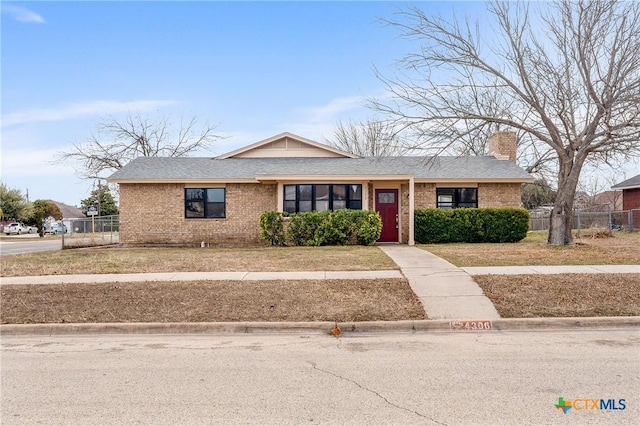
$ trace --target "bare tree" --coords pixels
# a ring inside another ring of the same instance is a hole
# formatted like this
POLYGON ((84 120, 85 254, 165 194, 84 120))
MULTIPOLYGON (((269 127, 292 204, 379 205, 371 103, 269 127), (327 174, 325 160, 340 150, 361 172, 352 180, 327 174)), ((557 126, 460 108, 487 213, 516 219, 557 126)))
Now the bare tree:
POLYGON ((576 189, 583 166, 587 163, 613 164, 640 153, 640 2, 559 0, 554 2, 489 2, 487 17, 481 23, 456 18, 445 20, 438 16, 430 16, 415 7, 400 13, 401 22, 387 22, 403 31, 404 36, 420 41, 418 50, 400 60, 398 77, 386 78, 377 73, 390 92, 390 98, 372 102, 373 108, 394 118, 397 124, 407 130, 417 144, 439 151, 458 145, 462 138, 479 129, 513 129, 526 139, 531 171, 551 166, 555 171, 558 190, 552 214, 548 243, 561 245, 572 243, 570 223, 576 189))
POLYGON ((206 149, 222 136, 214 134, 215 127, 208 124, 198 128, 198 123, 195 117, 188 120, 181 120, 179 126, 174 127, 167 117, 162 118, 158 121, 152 121, 139 115, 129 115, 123 120, 119 120, 111 115, 97 125, 96 132, 84 143, 76 143, 67 151, 61 151, 57 160, 62 162, 73 160, 80 162, 80 168, 76 171, 80 177, 87 179, 100 179, 121 168, 134 158, 141 156, 154 156, 181 157, 206 149))
POLYGON ((346 122, 340 121, 337 123, 332 135, 329 139, 325 138, 326 143, 344 151, 364 157, 377 157, 401 155, 407 151, 406 145, 402 143, 398 134, 394 128, 389 124, 382 121, 371 119, 364 121, 350 121, 346 122))

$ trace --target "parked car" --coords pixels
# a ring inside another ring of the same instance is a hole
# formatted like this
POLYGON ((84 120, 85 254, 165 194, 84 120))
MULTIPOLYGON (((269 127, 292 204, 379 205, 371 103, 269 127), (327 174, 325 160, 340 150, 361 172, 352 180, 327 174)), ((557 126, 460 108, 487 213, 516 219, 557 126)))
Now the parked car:
POLYGON ((68 231, 67 227, 65 226, 60 222, 48 222, 44 223, 43 228, 44 234, 53 234, 55 235, 63 233, 67 233, 68 231))
POLYGON ((14 222, 4 227, 3 232, 7 235, 18 235, 26 233, 33 233, 37 232, 37 227, 27 226, 20 222, 14 222))

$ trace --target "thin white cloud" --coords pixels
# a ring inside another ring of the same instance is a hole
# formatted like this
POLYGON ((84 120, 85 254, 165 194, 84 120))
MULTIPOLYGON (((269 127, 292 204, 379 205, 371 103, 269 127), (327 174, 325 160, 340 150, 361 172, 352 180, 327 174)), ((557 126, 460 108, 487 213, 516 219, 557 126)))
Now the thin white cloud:
POLYGON ((2 154, 2 179, 24 177, 47 177, 67 175, 68 176, 73 176, 75 172, 73 168, 61 164, 57 164, 53 162, 58 153, 58 149, 42 149, 36 150, 14 149, 7 149, 5 144, 2 154))
POLYGON ((20 22, 29 23, 43 23, 45 22, 44 18, 40 15, 24 7, 2 3, 1 6, 2 13, 8 15, 13 19, 20 22))
POLYGON ((90 102, 71 104, 58 108, 54 108, 34 109, 6 114, 2 116, 2 126, 3 128, 15 125, 24 124, 29 124, 41 122, 50 122, 70 120, 89 116, 111 114, 133 111, 147 111, 172 104, 176 104, 176 101, 164 100, 141 100, 128 102, 114 101, 103 101, 99 100, 90 102))
POLYGON ((353 96, 349 97, 343 97, 334 99, 324 105, 314 108, 312 108, 306 111, 309 121, 315 122, 330 121, 335 120, 338 116, 347 111, 359 109, 363 108, 365 102, 365 98, 358 96, 353 96))
POLYGON ((348 96, 333 99, 323 105, 312 108, 302 110, 300 115, 295 121, 291 121, 285 124, 286 130, 319 142, 323 142, 325 136, 331 133, 339 120, 359 120, 372 115, 371 111, 366 106, 366 102, 367 98, 363 96, 348 96))

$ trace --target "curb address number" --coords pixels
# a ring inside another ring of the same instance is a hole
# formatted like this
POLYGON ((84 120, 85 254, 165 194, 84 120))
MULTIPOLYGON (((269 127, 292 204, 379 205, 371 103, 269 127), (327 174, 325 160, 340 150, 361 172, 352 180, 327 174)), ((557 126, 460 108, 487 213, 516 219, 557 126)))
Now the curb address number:
POLYGON ((450 321, 450 331, 461 331, 465 332, 470 331, 470 332, 477 331, 490 331, 493 329, 491 320, 457 320, 453 321, 450 321))

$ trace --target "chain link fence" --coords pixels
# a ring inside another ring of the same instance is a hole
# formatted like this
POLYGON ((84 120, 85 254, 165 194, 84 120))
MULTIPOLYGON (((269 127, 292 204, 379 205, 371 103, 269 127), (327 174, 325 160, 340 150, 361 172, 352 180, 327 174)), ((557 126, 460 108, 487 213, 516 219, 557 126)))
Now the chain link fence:
MULTIPOLYGON (((634 231, 640 230, 640 209, 621 211, 612 211, 608 209, 604 211, 599 207, 584 209, 575 209, 572 220, 572 229, 577 231, 591 229, 604 229, 634 231)), ((549 230, 550 220, 551 208, 540 208, 530 212, 530 230, 534 231, 541 230, 549 230)))
POLYGON ((62 235, 62 244, 63 248, 87 247, 111 245, 119 243, 119 215, 111 216, 96 216, 84 218, 70 219, 65 219, 64 222, 65 231, 62 235))

